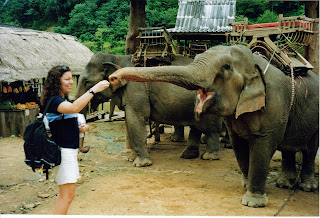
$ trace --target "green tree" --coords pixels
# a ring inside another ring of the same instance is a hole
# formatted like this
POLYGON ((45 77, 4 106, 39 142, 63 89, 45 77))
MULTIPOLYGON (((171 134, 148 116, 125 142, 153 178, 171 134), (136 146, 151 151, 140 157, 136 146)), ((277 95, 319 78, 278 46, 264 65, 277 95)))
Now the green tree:
POLYGON ((146 10, 146 26, 149 27, 155 27, 164 26, 168 28, 172 28, 175 26, 177 13, 178 11, 178 0, 163 0, 159 1, 153 0, 149 0, 147 1, 146 10), (158 9, 161 8, 161 10, 158 9))
MULTIPOLYGON (((54 0, 49 0, 45 1, 41 0, 31 0, 27 1, 21 0, 9 0, 4 6, 0 8, 0 23, 14 24, 19 25, 25 28, 30 28, 40 30, 45 30, 49 27, 58 23, 63 27, 69 19, 69 14, 73 8, 75 4, 82 2, 84 0, 60 0, 62 1, 54 0)), ((5 0, 1 0, 0 5, 4 4, 5 0)))
POLYGON ((277 22, 278 20, 278 14, 269 10, 266 10, 264 13, 257 18, 256 23, 264 23, 277 22))
MULTIPOLYGON (((279 15, 277 14, 282 14, 286 17, 292 16, 303 15, 304 13, 304 3, 300 1, 251 1, 237 0, 236 5, 236 20, 239 20, 239 17, 244 16, 242 17, 247 17, 249 21, 249 23, 258 23, 260 22, 262 18, 258 18, 262 17, 264 13, 268 10, 270 11, 273 16, 274 13, 277 17, 279 15)), ((263 19, 266 22, 271 22, 275 20, 273 19, 268 20, 266 16, 263 19)))
MULTIPOLYGON (((82 42, 88 46, 93 52, 97 52, 101 51, 111 53, 124 54, 125 48, 125 42, 129 27, 130 4, 130 0, 45 0, 10 0, 2 7, 6 0, 0 0, 0 23, 19 25, 25 28, 30 28, 38 30, 52 30, 55 32, 67 34, 75 36, 82 42)), ((236 5, 236 21, 243 20, 244 17, 248 17, 250 23, 256 23, 273 22, 277 20, 278 14, 282 13, 286 17, 290 16, 303 15, 305 2, 301 1, 255 1, 237 0, 236 5)), ((145 8, 146 14, 146 19, 145 23, 147 27, 164 26, 171 28, 175 26, 176 17, 178 10, 178 4, 179 0, 146 0, 145 8)))
POLYGON ((71 12, 70 17, 66 31, 68 31, 66 33, 73 35, 83 40, 89 40, 93 38, 94 34, 95 33, 99 23, 95 20, 95 16, 94 16, 96 9, 97 11, 97 6, 95 2, 93 1, 88 0, 83 3, 79 4, 77 4, 71 12))

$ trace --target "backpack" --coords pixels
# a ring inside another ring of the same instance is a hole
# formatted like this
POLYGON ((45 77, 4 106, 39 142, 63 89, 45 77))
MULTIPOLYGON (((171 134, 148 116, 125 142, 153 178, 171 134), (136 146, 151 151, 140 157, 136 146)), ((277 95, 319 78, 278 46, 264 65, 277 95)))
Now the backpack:
POLYGON ((46 116, 47 110, 53 98, 50 98, 47 104, 43 113, 39 115, 35 121, 27 125, 23 135, 24 143, 25 163, 32 168, 35 173, 35 169, 43 169, 46 174, 46 179, 49 178, 48 174, 48 169, 58 166, 61 162, 61 149, 59 145, 58 145, 52 140, 49 126, 49 122, 46 116))

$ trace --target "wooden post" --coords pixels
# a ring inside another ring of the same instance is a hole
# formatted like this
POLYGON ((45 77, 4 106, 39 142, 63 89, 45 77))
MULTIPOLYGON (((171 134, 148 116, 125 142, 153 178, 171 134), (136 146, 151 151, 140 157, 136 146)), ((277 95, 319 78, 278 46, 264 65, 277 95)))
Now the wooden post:
POLYGON ((305 4, 305 13, 308 18, 313 18, 315 19, 314 28, 313 30, 314 34, 313 34, 309 45, 305 47, 304 52, 304 56, 314 68, 312 71, 317 74, 319 75, 319 1, 306 1, 305 4))

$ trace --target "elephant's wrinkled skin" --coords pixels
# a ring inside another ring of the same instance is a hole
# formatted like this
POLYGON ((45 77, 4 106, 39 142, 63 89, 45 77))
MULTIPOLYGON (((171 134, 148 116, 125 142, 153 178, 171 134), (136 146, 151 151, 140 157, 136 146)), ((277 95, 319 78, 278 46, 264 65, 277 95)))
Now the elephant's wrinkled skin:
MULTIPOLYGON (((146 148, 147 143, 146 120, 150 119, 157 122, 166 124, 190 126, 190 131, 186 148, 181 155, 182 158, 195 158, 199 156, 199 145, 201 134, 205 133, 208 137, 206 152, 202 156, 203 159, 219 159, 219 135, 221 130, 222 120, 219 116, 209 114, 204 116, 205 121, 201 122, 195 120, 194 110, 196 91, 187 90, 178 86, 167 83, 143 83, 129 82, 111 93, 111 86, 100 94, 99 93, 93 98, 102 99, 104 103, 108 98, 112 98, 112 100, 120 109, 125 111, 125 118, 130 147, 135 151, 129 156, 129 160, 133 161, 133 166, 150 166, 152 163, 146 148)), ((98 53, 93 56, 87 65, 84 71, 81 75, 78 87, 77 96, 81 96, 86 91, 99 81, 105 79, 115 71, 122 67, 133 66, 131 62, 132 56, 113 55, 98 53)), ((194 61, 189 58, 181 56, 177 56, 171 65, 186 65, 194 61)))
POLYGON ((139 73, 129 68, 120 69, 108 78, 114 86, 126 79, 134 81, 159 81, 173 83, 192 90, 196 88, 199 92, 196 111, 198 117, 213 113, 224 117, 238 163, 244 177, 244 183, 247 189, 246 193, 242 198, 242 204, 254 207, 262 207, 267 205, 268 201, 265 188, 270 161, 276 149, 282 151, 282 174, 278 181, 279 187, 292 187, 297 177, 295 161, 295 153, 301 151, 303 155, 300 177, 300 187, 306 191, 312 191, 318 187, 317 181, 315 177, 315 158, 319 143, 319 77, 309 70, 306 76, 299 78, 295 78, 295 93, 292 107, 290 111, 292 92, 291 78, 270 64, 264 76, 263 72, 267 65, 267 61, 261 57, 253 54, 246 46, 236 45, 238 46, 220 46, 214 47, 196 57, 193 63, 187 66, 154 68, 142 69, 139 73))

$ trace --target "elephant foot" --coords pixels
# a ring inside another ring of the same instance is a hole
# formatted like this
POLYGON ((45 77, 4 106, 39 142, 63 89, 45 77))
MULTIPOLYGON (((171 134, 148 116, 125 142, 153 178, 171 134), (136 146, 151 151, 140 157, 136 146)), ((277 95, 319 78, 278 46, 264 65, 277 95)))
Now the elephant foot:
POLYGON ((128 161, 133 162, 137 157, 137 156, 136 152, 132 151, 127 158, 128 161))
POLYGON ((152 162, 150 158, 147 158, 137 157, 134 161, 132 165, 136 167, 144 167, 152 165, 152 162))
POLYGON ((246 176, 244 175, 242 175, 242 178, 241 183, 244 188, 247 188, 248 182, 248 180, 246 176))
POLYGON ((206 160, 218 160, 220 159, 220 155, 219 152, 210 152, 206 151, 206 152, 202 154, 201 159, 206 160))
POLYGON ((280 177, 278 178, 277 183, 277 187, 283 188, 287 188, 290 189, 294 188, 294 187, 296 183, 296 174, 294 173, 282 173, 280 177))
POLYGON ((198 158, 199 156, 199 149, 198 147, 194 148, 195 147, 189 147, 185 148, 185 149, 180 156, 182 158, 187 159, 191 159, 198 158))
POLYGON ((185 141, 184 137, 177 135, 173 134, 170 136, 170 140, 173 142, 184 142, 185 141))
POLYGON ((252 192, 248 191, 242 197, 242 205, 243 205, 256 208, 259 207, 263 207, 267 206, 268 202, 268 198, 267 198, 266 194, 253 194, 252 192))
POLYGON ((307 178, 303 178, 302 182, 299 184, 299 188, 304 191, 309 192, 310 192, 314 191, 318 189, 318 185, 317 181, 314 176, 310 176, 307 178))

